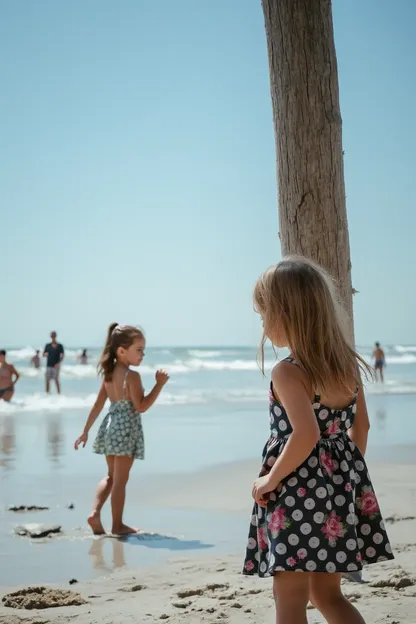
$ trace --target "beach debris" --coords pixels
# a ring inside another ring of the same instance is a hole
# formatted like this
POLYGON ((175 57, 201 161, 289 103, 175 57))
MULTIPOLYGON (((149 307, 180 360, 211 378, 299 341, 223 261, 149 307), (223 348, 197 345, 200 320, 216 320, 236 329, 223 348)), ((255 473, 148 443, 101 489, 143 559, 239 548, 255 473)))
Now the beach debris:
POLYGON ((29 537, 33 539, 38 539, 50 536, 51 535, 61 533, 61 525, 49 525, 34 523, 30 523, 15 527, 15 533, 20 536, 29 537))
MULTIPOLYGON (((230 586, 229 583, 208 583, 205 587, 201 588, 195 588, 182 590, 176 593, 179 598, 187 598, 193 596, 202 596, 206 592, 213 592, 219 589, 229 589, 230 586)), ((233 597, 236 595, 234 593, 233 597)))
POLYGON ((218 589, 228 589, 229 587, 229 583, 213 583, 205 585, 207 586, 204 588, 209 591, 214 591, 218 589))
POLYGON ((70 503, 67 507, 70 511, 71 510, 75 509, 75 507, 74 503, 70 503))
POLYGON ((74 578, 69 580, 69 584, 72 585, 78 583, 78 580, 74 578))
POLYGON ((240 609, 242 608, 242 605, 238 602, 234 602, 236 603, 231 604, 231 608, 240 609))
POLYGON ((49 507, 44 506, 30 505, 21 505, 19 506, 9 506, 8 510, 14 512, 23 512, 36 511, 40 511, 49 510, 49 507))
POLYGON ((120 590, 120 591, 127 592, 133 592, 140 591, 147 588, 146 587, 146 586, 141 584, 137 584, 130 587, 125 587, 120 590))
POLYGON ((198 589, 194 589, 182 590, 176 593, 179 598, 185 598, 193 596, 200 596, 202 595, 204 590, 200 588, 196 588, 198 589))
POLYGON ((258 588, 254 588, 247 591, 245 592, 249 595, 255 595, 260 594, 263 590, 258 588))
POLYGON ((236 593, 237 592, 233 591, 232 592, 224 594, 219 595, 218 598, 220 600, 232 600, 236 597, 236 593))
POLYGON ((385 520, 386 523, 394 523, 402 521, 406 521, 415 520, 416 516, 401 516, 397 514, 393 514, 393 515, 386 517, 385 520))
POLYGON ((169 619, 170 616, 168 614, 164 613, 162 614, 161 614, 159 619, 164 620, 169 619))
POLYGON ((387 587, 392 588, 399 590, 408 587, 416 585, 416 579, 412 577, 406 572, 402 569, 399 568, 392 573, 387 579, 378 579, 373 581, 369 583, 369 586, 375 588, 383 588, 387 587))
POLYGON ((185 609, 191 605, 192 604, 191 601, 186 601, 188 602, 173 602, 172 605, 173 606, 177 608, 184 609, 185 609))
POLYGON ((5 607, 20 609, 43 609, 66 606, 77 606, 87 604, 80 594, 67 590, 63 590, 50 588, 43 586, 29 587, 4 595, 2 601, 5 607))

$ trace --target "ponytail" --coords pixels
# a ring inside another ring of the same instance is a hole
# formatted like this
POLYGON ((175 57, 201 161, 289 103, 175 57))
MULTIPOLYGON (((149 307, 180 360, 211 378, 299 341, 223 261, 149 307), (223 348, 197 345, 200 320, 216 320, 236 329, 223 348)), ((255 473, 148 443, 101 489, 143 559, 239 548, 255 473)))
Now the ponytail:
POLYGON ((119 324, 115 322, 109 325, 105 345, 99 361, 98 368, 98 373, 103 376, 105 381, 111 381, 113 371, 114 371, 116 363, 116 353, 113 347, 112 343, 112 339, 113 333, 115 329, 119 324))

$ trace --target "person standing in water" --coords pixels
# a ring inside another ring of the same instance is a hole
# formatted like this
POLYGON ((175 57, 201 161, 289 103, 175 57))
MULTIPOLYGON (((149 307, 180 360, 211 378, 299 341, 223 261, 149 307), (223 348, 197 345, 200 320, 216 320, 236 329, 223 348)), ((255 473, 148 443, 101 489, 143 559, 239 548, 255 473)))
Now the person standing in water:
POLYGON ((14 394, 15 385, 18 380, 20 376, 19 374, 13 365, 8 363, 6 359, 6 350, 0 350, 0 398, 7 402, 11 400, 14 394))
POLYGON ((139 366, 144 358, 145 340, 143 332, 134 326, 112 323, 108 329, 107 339, 98 366, 99 373, 103 379, 98 395, 85 424, 83 432, 74 443, 75 450, 87 444, 89 431, 101 412, 108 398, 111 403, 109 411, 101 424, 93 446, 93 451, 106 457, 108 474, 98 485, 92 511, 87 521, 95 535, 106 534, 101 521, 101 510, 111 492, 112 522, 112 534, 121 535, 136 533, 140 530, 124 525, 123 518, 126 490, 130 471, 135 459, 144 459, 144 438, 141 420, 141 414, 147 411, 155 402, 169 378, 166 372, 159 370, 155 373, 156 384, 146 396, 139 373, 130 370, 130 366, 139 366))
POLYGON ((378 382, 378 374, 379 374, 381 382, 384 382, 385 355, 384 351, 381 347, 379 342, 375 342, 375 348, 373 352, 373 358, 375 363, 374 366, 376 379, 378 382))
POLYGON ((80 356, 79 357, 79 363, 83 365, 89 364, 88 363, 88 358, 87 349, 83 349, 83 350, 80 356))
POLYGON ((39 369, 41 365, 40 352, 39 350, 36 350, 36 352, 34 356, 32 357, 30 362, 33 367, 37 369, 39 369))
POLYGON ((60 365, 64 357, 64 348, 62 344, 57 342, 57 333, 53 330, 50 335, 51 338, 51 342, 45 345, 43 356, 47 358, 46 377, 45 375, 46 385, 46 392, 50 393, 50 382, 51 380, 55 381, 57 392, 59 395, 61 390, 59 379, 60 365))

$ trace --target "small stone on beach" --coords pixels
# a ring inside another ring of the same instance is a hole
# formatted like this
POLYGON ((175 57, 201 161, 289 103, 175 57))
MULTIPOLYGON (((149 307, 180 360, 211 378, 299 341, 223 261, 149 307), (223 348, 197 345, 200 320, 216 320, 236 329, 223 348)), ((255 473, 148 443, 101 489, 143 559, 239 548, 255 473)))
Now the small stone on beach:
POLYGON ((133 592, 140 591, 146 588, 146 586, 141 584, 137 584, 130 587, 126 587, 121 589, 121 591, 126 592, 133 592))
POLYGON ((20 536, 24 536, 36 539, 47 537, 51 535, 61 533, 61 525, 48 525, 35 523, 31 523, 18 526, 15 529, 15 533, 20 536))

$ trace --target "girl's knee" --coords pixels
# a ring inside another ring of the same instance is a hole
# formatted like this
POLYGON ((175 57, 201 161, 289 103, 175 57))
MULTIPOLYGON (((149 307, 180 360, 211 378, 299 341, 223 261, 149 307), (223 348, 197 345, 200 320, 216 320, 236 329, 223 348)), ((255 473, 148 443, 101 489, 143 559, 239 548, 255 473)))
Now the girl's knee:
POLYGON ((118 486, 126 486, 129 480, 129 474, 121 473, 123 474, 117 473, 112 477, 112 481, 113 485, 118 486))
POLYGON ((313 605, 319 610, 324 611, 330 607, 337 604, 345 599, 340 589, 341 588, 332 588, 330 589, 323 586, 313 587, 312 585, 310 593, 310 600, 313 605))

